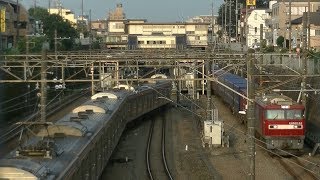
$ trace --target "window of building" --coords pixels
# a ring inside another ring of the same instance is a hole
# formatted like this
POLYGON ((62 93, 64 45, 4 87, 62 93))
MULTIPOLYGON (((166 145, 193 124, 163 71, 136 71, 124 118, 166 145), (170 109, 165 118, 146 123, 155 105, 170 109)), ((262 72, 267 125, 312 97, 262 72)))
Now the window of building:
MULTIPOLYGON (((19 29, 26 29, 27 25, 27 22, 25 21, 19 21, 19 29)), ((18 22, 16 21, 14 21, 14 28, 18 28, 18 22)))
POLYGON ((315 36, 320 36, 320 30, 315 30, 315 36))
POLYGON ((195 40, 200 40, 200 36, 195 36, 195 40))
POLYGON ((266 18, 266 14, 263 14, 262 17, 263 20, 267 19, 266 18))
POLYGON ((195 31, 186 31, 186 34, 195 34, 195 31))
POLYGON ((257 27, 255 27, 255 33, 257 33, 257 27))
POLYGON ((124 24, 117 23, 115 26, 116 29, 123 29, 124 28, 124 24))

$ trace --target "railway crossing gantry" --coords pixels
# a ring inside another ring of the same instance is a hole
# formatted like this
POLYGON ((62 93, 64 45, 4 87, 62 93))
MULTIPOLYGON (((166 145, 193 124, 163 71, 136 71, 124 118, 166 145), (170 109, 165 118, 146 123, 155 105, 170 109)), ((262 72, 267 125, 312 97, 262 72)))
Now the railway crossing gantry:
MULTIPOLYGON (((202 86, 201 88, 204 95, 205 87, 204 80, 211 81, 216 81, 216 78, 211 78, 211 74, 206 72, 211 72, 211 63, 222 65, 226 71, 235 70, 233 71, 241 70, 247 64, 248 56, 244 53, 231 53, 208 51, 200 51, 190 50, 184 51, 162 50, 157 50, 153 51, 93 51, 71 52, 58 52, 55 54, 48 54, 44 61, 40 54, 28 55, 12 55, 0 56, 0 74, 1 76, 0 83, 40 83, 44 81, 51 83, 61 82, 62 83, 72 83, 77 82, 90 83, 100 83, 103 79, 102 75, 106 71, 111 74, 114 78, 106 79, 117 84, 121 82, 135 82, 157 80, 142 76, 140 77, 138 73, 140 68, 149 68, 148 75, 155 73, 159 70, 166 69, 171 71, 172 76, 166 80, 177 82, 181 88, 181 81, 191 81, 202 86), (61 77, 60 79, 41 79, 41 63, 46 60, 47 66, 46 71, 56 71, 55 75, 61 77), (126 69, 132 69, 136 76, 124 77, 119 73, 126 69), (192 73, 196 76, 190 77, 186 77, 186 73, 192 73), (181 69, 187 70, 182 73, 181 69), (100 78, 93 78, 98 75, 100 78)), ((254 77, 259 77, 261 81, 264 77, 268 77, 275 84, 265 89, 256 92, 263 93, 266 91, 270 91, 288 82, 309 77, 319 76, 317 75, 310 75, 304 74, 283 64, 282 60, 278 63, 274 63, 270 64, 261 60, 254 62, 255 69, 259 69, 259 74, 255 73, 250 76, 254 77), (284 81, 279 79, 279 74, 270 73, 270 71, 264 69, 269 66, 276 67, 284 67, 291 71, 289 74, 283 73, 280 77, 289 77, 284 81)), ((293 54, 271 54, 274 56, 286 56, 291 57, 293 54)), ((256 59, 264 54, 255 53, 253 58, 256 59)), ((178 91, 182 91, 179 87, 178 91)))

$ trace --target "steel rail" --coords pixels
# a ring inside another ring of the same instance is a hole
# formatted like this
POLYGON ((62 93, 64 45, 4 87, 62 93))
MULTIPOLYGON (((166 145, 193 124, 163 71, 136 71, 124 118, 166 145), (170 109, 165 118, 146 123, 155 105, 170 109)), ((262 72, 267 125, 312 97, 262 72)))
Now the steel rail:
POLYGON ((166 132, 165 134, 166 121, 165 119, 161 120, 163 121, 162 126, 162 158, 164 167, 166 171, 166 173, 169 179, 172 180, 173 180, 173 178, 169 169, 168 166, 166 159, 165 146, 166 132))
MULTIPOLYGON (((154 174, 152 173, 150 156, 152 139, 153 135, 153 132, 155 124, 155 120, 152 120, 150 127, 148 139, 146 154, 146 160, 148 175, 150 180, 154 180, 154 174)), ((173 180, 173 177, 168 167, 165 150, 165 136, 166 138, 165 131, 165 125, 166 127, 165 121, 166 120, 162 119, 162 128, 161 143, 161 147, 162 163, 165 170, 165 172, 167 176, 170 180, 173 180)))
POLYGON ((154 126, 154 120, 152 120, 150 127, 148 139, 146 154, 146 159, 147 169, 149 177, 149 179, 154 180, 151 169, 150 160, 150 155, 151 143, 152 137, 154 126))

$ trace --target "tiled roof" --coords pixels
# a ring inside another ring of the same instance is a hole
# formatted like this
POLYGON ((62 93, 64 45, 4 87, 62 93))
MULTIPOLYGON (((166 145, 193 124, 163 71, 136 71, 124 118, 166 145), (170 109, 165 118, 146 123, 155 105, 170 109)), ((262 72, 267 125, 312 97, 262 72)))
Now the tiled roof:
MULTIPOLYGON (((320 26, 320 12, 310 12, 310 24, 313 24, 317 26, 320 26)), ((300 18, 295 19, 291 21, 291 24, 302 24, 303 18, 304 17, 300 17, 300 18)))

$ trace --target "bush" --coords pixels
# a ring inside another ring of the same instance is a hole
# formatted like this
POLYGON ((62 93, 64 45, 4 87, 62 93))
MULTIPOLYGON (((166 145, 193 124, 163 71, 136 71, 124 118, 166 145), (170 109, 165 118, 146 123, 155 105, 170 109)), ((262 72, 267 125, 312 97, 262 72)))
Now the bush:
POLYGON ((274 52, 274 46, 270 45, 268 46, 266 46, 263 51, 264 52, 274 52))
POLYGON ((255 53, 255 49, 253 49, 249 48, 247 52, 250 53, 255 53))
POLYGON ((288 52, 288 49, 286 48, 281 48, 280 51, 282 53, 288 52))
POLYGON ((278 46, 279 47, 283 47, 284 39, 284 37, 283 36, 279 36, 276 41, 276 43, 278 46))

